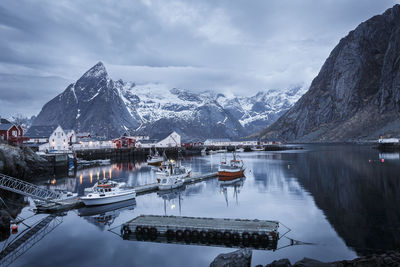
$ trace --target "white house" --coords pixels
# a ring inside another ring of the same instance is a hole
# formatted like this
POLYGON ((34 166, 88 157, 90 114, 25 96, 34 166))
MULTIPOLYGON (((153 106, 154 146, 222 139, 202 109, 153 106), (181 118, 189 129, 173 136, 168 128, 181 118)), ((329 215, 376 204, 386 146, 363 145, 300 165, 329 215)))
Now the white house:
POLYGON ((48 142, 43 144, 39 145, 39 151, 55 151, 60 152, 69 150, 69 141, 68 137, 64 131, 61 127, 62 126, 57 126, 48 138, 48 142))
POLYGON ((166 134, 161 134, 157 136, 154 136, 150 139, 142 139, 137 141, 135 145, 137 147, 148 148, 155 147, 159 148, 174 147, 180 147, 181 145, 181 137, 177 132, 173 131, 173 132, 166 134))
POLYGON ((156 147, 180 147, 181 145, 181 136, 177 133, 174 130, 173 132, 169 134, 163 138, 160 138, 158 142, 156 143, 156 147))
POLYGON ((75 131, 72 129, 66 129, 68 130, 64 130, 64 131, 67 136, 68 143, 76 143, 77 139, 77 137, 75 131))

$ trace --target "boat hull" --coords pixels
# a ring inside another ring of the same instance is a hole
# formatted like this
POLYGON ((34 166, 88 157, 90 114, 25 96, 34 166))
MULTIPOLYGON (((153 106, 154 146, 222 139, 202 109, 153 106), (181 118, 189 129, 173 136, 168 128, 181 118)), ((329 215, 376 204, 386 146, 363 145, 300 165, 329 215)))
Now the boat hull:
POLYGON ((101 197, 82 197, 81 200, 86 206, 92 206, 109 204, 123 201, 135 198, 137 196, 136 195, 135 191, 131 191, 126 193, 118 195, 113 195, 101 197))
POLYGON ((218 171, 217 175, 219 179, 219 180, 224 181, 228 181, 230 180, 239 178, 244 176, 244 170, 239 170, 241 171, 231 171, 233 172, 225 171, 218 171))
POLYGON ((161 165, 163 161, 147 161, 148 166, 149 165, 156 166, 160 166, 161 165))

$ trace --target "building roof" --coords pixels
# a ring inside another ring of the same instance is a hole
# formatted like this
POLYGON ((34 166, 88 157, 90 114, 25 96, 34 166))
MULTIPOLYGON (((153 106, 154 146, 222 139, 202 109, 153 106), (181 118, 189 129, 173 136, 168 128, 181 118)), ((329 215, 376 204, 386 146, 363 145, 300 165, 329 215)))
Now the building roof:
POLYGON ((8 130, 13 126, 15 126, 13 124, 9 123, 6 124, 2 123, 0 125, 0 130, 8 130))
POLYGON ((13 124, 11 122, 6 119, 2 118, 0 118, 0 124, 13 124))
POLYGON ((171 132, 167 132, 155 134, 151 136, 151 139, 155 140, 160 141, 166 138, 172 134, 173 132, 177 132, 175 131, 169 131, 171 132))
POLYGON ((219 139, 207 139, 206 142, 208 141, 209 142, 230 142, 231 140, 226 138, 223 138, 219 139))
POLYGON ((52 125, 48 126, 32 126, 30 127, 25 135, 26 136, 32 138, 49 138, 54 131, 58 126, 56 125, 52 125))

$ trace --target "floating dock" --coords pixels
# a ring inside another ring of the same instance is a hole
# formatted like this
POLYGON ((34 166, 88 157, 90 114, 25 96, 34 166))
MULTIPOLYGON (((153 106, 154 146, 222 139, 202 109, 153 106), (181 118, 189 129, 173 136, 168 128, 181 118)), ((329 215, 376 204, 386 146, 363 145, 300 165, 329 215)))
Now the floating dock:
POLYGON ((279 222, 275 221, 235 219, 205 218, 192 217, 170 216, 142 215, 120 226, 122 239, 167 243, 179 243, 215 246, 240 247, 251 247, 257 249, 276 249, 279 236, 278 230, 279 226, 279 222))
MULTIPOLYGON (((203 181, 208 179, 217 177, 217 172, 213 172, 215 173, 201 174, 193 174, 193 176, 185 178, 183 178, 184 182, 184 185, 189 184, 191 184, 203 181)), ((158 191, 158 183, 152 183, 150 184, 142 185, 134 187, 135 190, 137 195, 141 195, 149 193, 158 191)))
MULTIPOLYGON (((36 207, 36 211, 40 213, 56 213, 73 209, 83 206, 83 203, 76 196, 75 198, 70 198, 66 200, 62 200, 57 202, 58 203, 53 202, 49 202, 45 204, 36 207)), ((203 181, 207 179, 216 177, 218 173, 214 173, 202 174, 196 174, 191 177, 184 178, 184 185, 191 184, 203 181)), ((142 195, 158 191, 158 183, 152 183, 150 184, 142 185, 134 187, 137 195, 142 195)))

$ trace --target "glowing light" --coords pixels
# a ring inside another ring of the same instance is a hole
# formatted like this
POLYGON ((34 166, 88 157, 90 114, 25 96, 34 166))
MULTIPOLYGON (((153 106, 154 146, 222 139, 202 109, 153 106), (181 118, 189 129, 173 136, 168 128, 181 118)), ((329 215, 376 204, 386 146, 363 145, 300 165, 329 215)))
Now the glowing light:
POLYGON ((109 177, 111 180, 112 176, 112 169, 110 167, 109 172, 109 177))
POLYGON ((93 181, 93 174, 94 173, 90 172, 90 183, 94 182, 93 181))
POLYGON ((51 182, 52 185, 55 185, 56 183, 56 179, 54 178, 51 182))
POLYGON ((382 164, 384 161, 383 157, 381 160, 382 164))
POLYGON ((105 170, 103 170, 103 179, 107 178, 106 177, 105 174, 105 170))
POLYGON ((83 175, 81 173, 80 178, 80 184, 82 184, 83 179, 83 175))
POLYGON ((171 210, 175 208, 175 204, 172 204, 171 206, 171 210))
POLYGON ((100 175, 98 171, 97 173, 97 180, 99 180, 99 175, 100 175))

